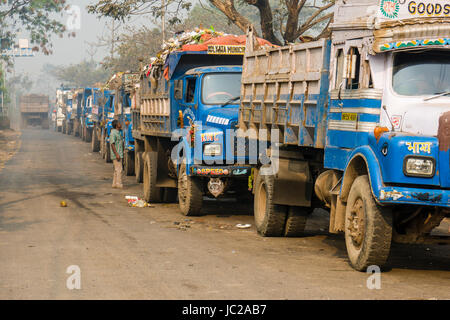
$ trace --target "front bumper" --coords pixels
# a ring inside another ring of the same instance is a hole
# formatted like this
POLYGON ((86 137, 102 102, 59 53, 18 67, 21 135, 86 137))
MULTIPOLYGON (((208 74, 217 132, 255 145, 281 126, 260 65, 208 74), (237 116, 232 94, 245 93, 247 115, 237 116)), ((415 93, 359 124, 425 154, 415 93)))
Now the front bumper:
POLYGON ((228 166, 218 166, 220 165, 213 166, 195 165, 190 166, 190 173, 195 176, 212 177, 248 177, 251 173, 251 166, 236 166, 232 165, 228 166))
POLYGON ((405 187, 396 187, 391 186, 387 187, 383 187, 379 190, 379 194, 377 196, 378 201, 382 204, 408 204, 417 205, 436 206, 450 208, 450 190, 434 189, 413 188, 405 187))

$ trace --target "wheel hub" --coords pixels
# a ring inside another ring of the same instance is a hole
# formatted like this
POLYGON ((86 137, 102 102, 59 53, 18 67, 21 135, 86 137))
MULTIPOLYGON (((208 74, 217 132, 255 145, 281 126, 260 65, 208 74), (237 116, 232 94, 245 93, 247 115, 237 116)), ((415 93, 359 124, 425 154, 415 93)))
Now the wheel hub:
POLYGON ((362 199, 358 198, 355 202, 351 210, 349 219, 349 224, 348 228, 349 234, 355 246, 359 248, 362 244, 364 235, 364 204, 362 199))

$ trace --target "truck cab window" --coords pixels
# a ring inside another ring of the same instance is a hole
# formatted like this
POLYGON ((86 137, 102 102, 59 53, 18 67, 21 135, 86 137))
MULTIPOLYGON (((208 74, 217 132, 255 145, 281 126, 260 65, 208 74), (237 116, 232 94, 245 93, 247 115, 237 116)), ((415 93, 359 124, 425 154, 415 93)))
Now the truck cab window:
POLYGON ((343 49, 338 49, 336 56, 336 65, 335 84, 335 89, 339 89, 340 86, 342 82, 344 73, 344 54, 343 49))
POLYGON ((347 69, 346 80, 347 78, 346 85, 346 89, 359 89, 360 77, 361 57, 357 47, 351 47, 347 56, 347 69))
POLYGON ((393 89, 397 94, 407 96, 433 95, 450 91, 450 59, 447 51, 441 50, 425 50, 421 52, 399 52, 394 55, 392 82, 393 89))
POLYGON ((194 98, 196 82, 196 78, 188 78, 187 81, 185 95, 185 102, 189 103, 193 103, 194 102, 194 98))

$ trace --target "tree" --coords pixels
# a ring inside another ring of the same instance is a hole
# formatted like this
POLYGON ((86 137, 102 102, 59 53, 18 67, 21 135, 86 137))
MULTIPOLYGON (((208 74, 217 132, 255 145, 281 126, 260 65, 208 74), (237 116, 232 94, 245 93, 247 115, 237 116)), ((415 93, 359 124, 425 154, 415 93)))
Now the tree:
POLYGON ((100 82, 105 82, 108 78, 110 71, 100 67, 97 62, 85 60, 77 64, 72 64, 68 66, 56 66, 49 64, 44 65, 42 71, 47 74, 48 74, 66 85, 78 87, 88 87, 100 82))
MULTIPOLYGON (((328 26, 332 22, 333 14, 329 9, 334 5, 334 0, 216 0, 208 0, 209 3, 223 13, 231 23, 238 27, 242 32, 246 32, 248 27, 253 24, 248 15, 241 10, 247 6, 256 8, 259 14, 259 29, 263 38, 275 44, 283 44, 297 41, 300 37, 313 30, 318 38, 329 33, 328 26)), ((160 15, 170 7, 175 8, 174 13, 181 9, 190 10, 190 0, 170 0, 166 1, 148 0, 99 0, 97 4, 88 7, 89 12, 122 20, 132 15, 151 12, 155 15, 160 15)), ((178 23, 182 20, 177 15, 169 21, 173 23, 178 23)))
POLYGON ((0 0, 0 37, 2 40, 2 50, 11 45, 19 32, 24 30, 28 32, 30 37, 31 43, 37 45, 32 49, 36 52, 40 48, 43 53, 48 55, 52 53, 51 49, 50 36, 53 34, 63 35, 65 28, 63 24, 53 18, 55 13, 60 13, 67 8, 64 0, 0 0))
POLYGON ((119 37, 119 44, 115 51, 118 54, 112 58, 109 56, 105 57, 102 63, 104 68, 113 72, 123 71, 127 70, 132 71, 139 71, 139 60, 142 59, 144 63, 149 63, 150 57, 155 56, 157 52, 161 50, 161 46, 159 41, 154 41, 154 39, 159 39, 161 36, 161 32, 158 28, 151 29, 144 27, 134 31, 132 27, 126 27, 124 32, 119 37))
MULTIPOLYGON (((247 4, 257 8, 260 16, 260 25, 263 38, 275 44, 279 44, 294 42, 308 31, 324 22, 328 22, 318 37, 325 36, 328 32, 328 27, 331 22, 334 14, 327 11, 334 5, 334 0, 297 0, 280 0, 278 3, 267 0, 242 0, 247 4), (283 40, 276 36, 278 32, 283 40), (322 3, 317 6, 317 2, 322 3)), ((247 18, 237 11, 234 0, 209 0, 212 4, 220 10, 242 30, 246 30, 250 24, 247 18)))

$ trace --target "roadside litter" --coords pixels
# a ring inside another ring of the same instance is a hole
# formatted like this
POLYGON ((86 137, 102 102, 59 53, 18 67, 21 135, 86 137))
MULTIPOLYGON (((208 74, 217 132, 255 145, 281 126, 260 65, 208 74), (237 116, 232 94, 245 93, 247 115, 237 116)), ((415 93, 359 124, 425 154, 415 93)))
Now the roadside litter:
POLYGON ((66 201, 61 201, 60 204, 61 207, 67 207, 67 205, 66 201))
POLYGON ((251 224, 237 224, 236 227, 242 229, 246 229, 251 227, 251 224))
POLYGON ((136 196, 128 196, 128 195, 124 197, 127 201, 129 206, 132 207, 137 207, 141 208, 146 207, 155 207, 144 200, 139 198, 136 196))

